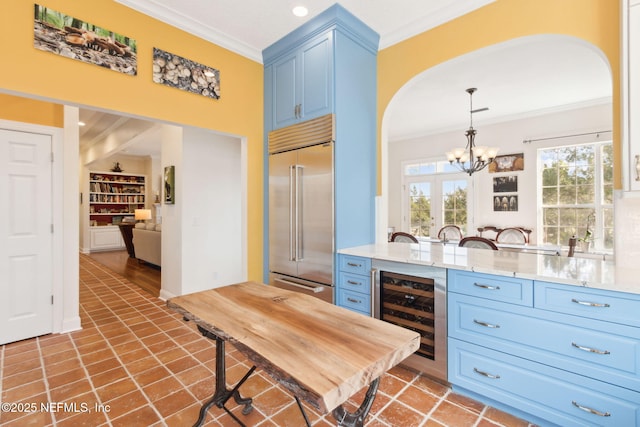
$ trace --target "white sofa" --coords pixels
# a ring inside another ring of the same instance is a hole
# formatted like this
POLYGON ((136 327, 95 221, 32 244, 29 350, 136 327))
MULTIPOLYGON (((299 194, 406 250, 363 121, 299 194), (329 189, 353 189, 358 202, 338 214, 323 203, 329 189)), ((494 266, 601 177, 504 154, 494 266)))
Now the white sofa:
POLYGON ((138 259, 157 266, 161 266, 161 224, 145 223, 137 223, 133 230, 133 244, 136 258, 138 259))

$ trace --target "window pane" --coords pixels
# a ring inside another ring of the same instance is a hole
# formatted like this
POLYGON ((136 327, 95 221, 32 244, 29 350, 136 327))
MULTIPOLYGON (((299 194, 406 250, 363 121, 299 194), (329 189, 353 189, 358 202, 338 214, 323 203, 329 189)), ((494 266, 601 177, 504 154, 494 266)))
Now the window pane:
POLYGON ((561 205, 576 204, 576 188, 573 186, 562 186, 558 188, 559 194, 559 204, 561 205))
POLYGON ((577 204, 592 204, 594 200, 595 196, 595 189, 593 185, 581 185, 576 187, 577 197, 577 201, 576 199, 577 204))
POLYGON ((405 168, 405 175, 414 175, 418 174, 419 166, 419 164, 413 164, 409 165, 406 165, 405 168))
POLYGON ((557 187, 553 187, 549 188, 543 188, 542 193, 542 201, 543 205, 548 205, 557 204, 558 196, 558 191, 557 187))
POLYGON ((554 208, 545 208, 547 209, 543 209, 543 222, 545 225, 554 226, 558 225, 559 217, 558 209, 554 208))
POLYGON ((450 224, 457 225, 461 230, 463 234, 466 234, 467 222, 467 179, 462 180, 446 180, 442 182, 442 195, 443 217, 443 224, 446 225, 450 224))
POLYGON ((557 174, 557 169, 555 168, 552 169, 548 168, 544 168, 542 174, 542 184, 544 187, 551 186, 556 186, 557 184, 558 179, 557 174))
POLYGON ((431 192, 430 183, 426 182, 416 182, 409 185, 410 211, 410 233, 417 236, 428 236, 429 232, 431 215, 431 192))

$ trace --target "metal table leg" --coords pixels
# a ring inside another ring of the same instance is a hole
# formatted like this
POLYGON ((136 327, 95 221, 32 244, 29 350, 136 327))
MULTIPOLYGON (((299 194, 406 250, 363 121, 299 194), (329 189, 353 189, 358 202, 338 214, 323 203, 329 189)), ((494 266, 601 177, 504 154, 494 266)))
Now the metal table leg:
POLYGON ((376 378, 369 386, 362 404, 354 413, 350 413, 345 410, 342 405, 339 406, 331 413, 337 421, 339 426, 352 427, 361 427, 364 425, 364 421, 370 410, 374 400, 379 384, 380 378, 376 378))
POLYGON ((238 404, 243 405, 242 414, 247 416, 252 410, 252 398, 242 398, 239 392, 239 387, 246 381, 256 368, 254 365, 245 375, 231 390, 227 389, 226 380, 225 353, 225 341, 211 333, 198 326, 198 330, 205 336, 216 341, 216 383, 214 395, 211 399, 204 403, 200 411, 198 419, 194 425, 194 427, 203 425, 208 410, 214 405, 225 410, 240 426, 247 427, 233 413, 226 408, 225 404, 232 396, 238 404))

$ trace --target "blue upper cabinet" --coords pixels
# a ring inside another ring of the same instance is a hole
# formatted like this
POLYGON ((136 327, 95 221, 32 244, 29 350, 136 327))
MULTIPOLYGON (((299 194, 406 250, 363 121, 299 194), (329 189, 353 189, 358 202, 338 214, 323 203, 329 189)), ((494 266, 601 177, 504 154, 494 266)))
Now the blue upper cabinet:
POLYGON ((336 250, 371 243, 375 240, 375 213, 377 141, 377 56, 379 35, 341 6, 335 4, 263 51, 265 87, 265 140, 269 131, 305 121, 331 113, 335 114, 334 177, 334 211, 335 227, 334 246, 336 250))
POLYGON ((373 58, 373 67, 366 61, 351 71, 357 74, 362 73, 364 78, 369 74, 373 74, 374 90, 375 94, 375 60, 377 53, 379 35, 343 8, 336 4, 263 51, 263 59, 265 67, 265 108, 268 121, 265 124, 268 131, 336 112, 336 107, 340 101, 340 95, 336 90, 336 82, 343 70, 340 62, 348 60, 347 56, 354 53, 350 48, 341 44, 339 34, 344 36, 357 43, 359 51, 373 58))
POLYGON ((273 94, 271 106, 273 113, 272 129, 276 129, 331 113, 333 109, 333 35, 329 33, 318 36, 273 64, 272 80, 273 94))

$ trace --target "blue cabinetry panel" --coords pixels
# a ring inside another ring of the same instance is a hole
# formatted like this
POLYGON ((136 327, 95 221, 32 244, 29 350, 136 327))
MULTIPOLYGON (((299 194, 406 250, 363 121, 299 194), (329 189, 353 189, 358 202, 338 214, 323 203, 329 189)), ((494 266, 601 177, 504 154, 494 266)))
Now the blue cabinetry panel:
POLYGON ((347 255, 338 255, 338 280, 336 286, 336 305, 347 308, 365 315, 371 315, 371 298, 373 297, 371 291, 371 259, 347 255))
POLYGON ((484 298, 507 302, 520 305, 533 306, 533 281, 531 280, 494 275, 477 273, 458 270, 449 270, 448 275, 448 290, 451 292, 457 292, 484 298))
POLYGON ((640 327, 640 296, 638 295, 584 288, 546 282, 536 281, 536 289, 535 306, 541 309, 577 315, 592 319, 596 319, 640 327))
POLYGON ((565 426, 601 425, 606 426, 640 426, 640 322, 637 314, 640 310, 640 298, 634 295, 582 288, 574 286, 453 270, 448 270, 449 380, 458 391, 471 393, 477 398, 488 398, 543 419, 540 424, 552 423, 565 426))
POLYGON ((593 320, 584 320, 577 322, 574 316, 547 313, 532 309, 451 293, 448 300, 449 326, 449 336, 490 348, 514 354, 524 358, 580 373, 586 376, 632 389, 640 389, 640 329, 593 320))
POLYGON ((519 408, 558 425, 582 427, 586 425, 615 426, 640 426, 640 393, 593 380, 562 370, 454 339, 450 339, 449 346, 450 361, 449 368, 449 380, 455 384, 505 404, 519 408))

